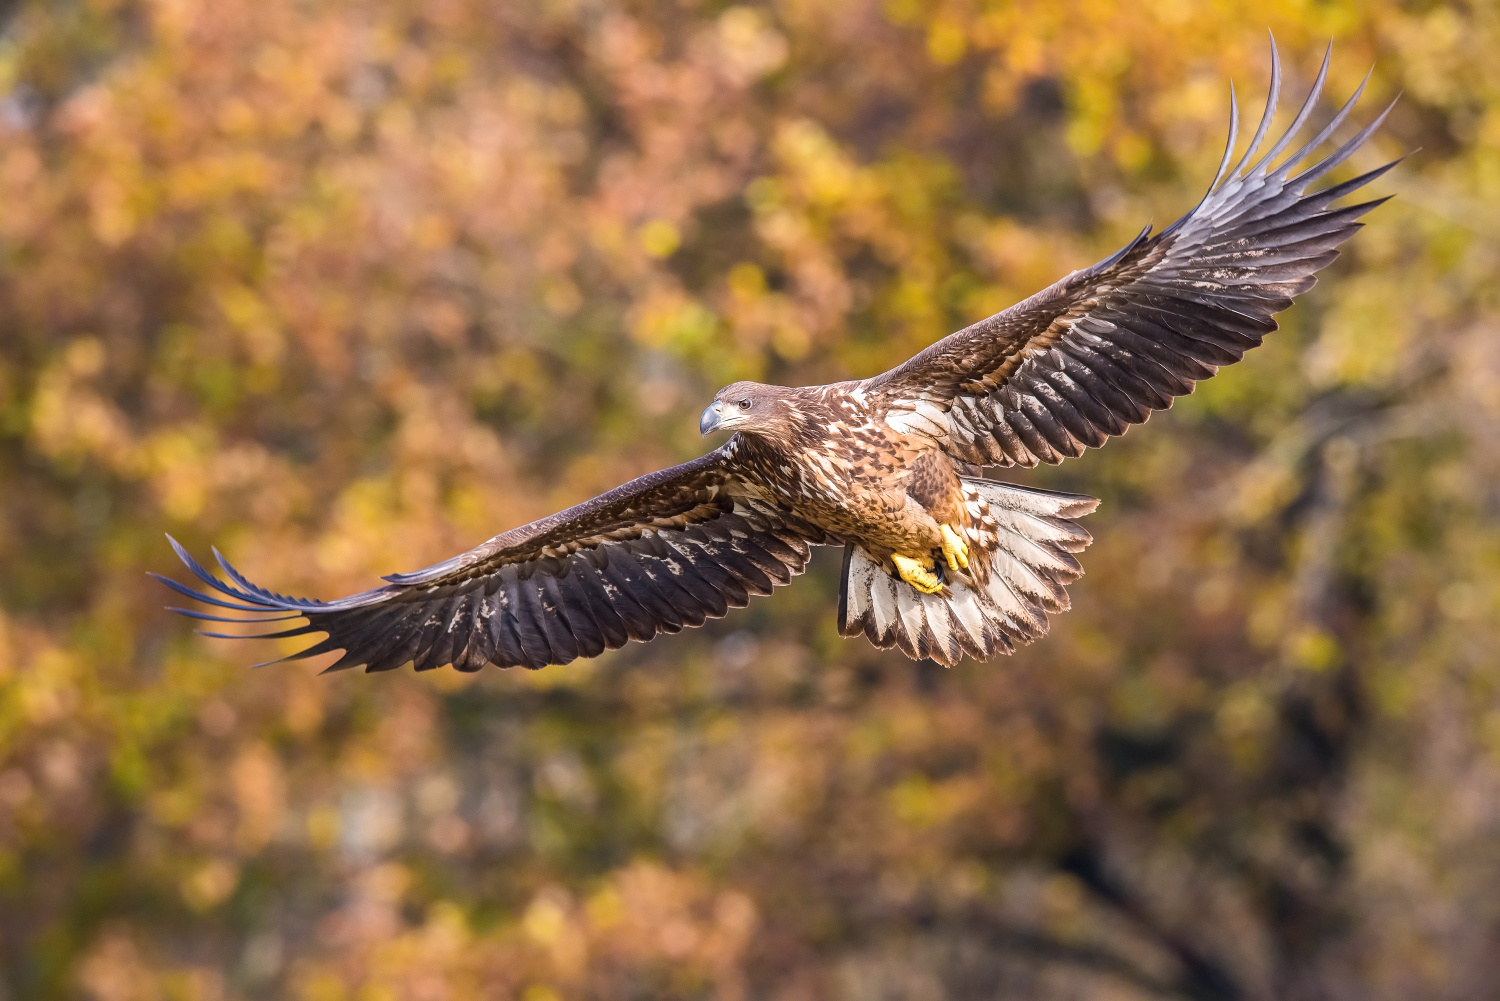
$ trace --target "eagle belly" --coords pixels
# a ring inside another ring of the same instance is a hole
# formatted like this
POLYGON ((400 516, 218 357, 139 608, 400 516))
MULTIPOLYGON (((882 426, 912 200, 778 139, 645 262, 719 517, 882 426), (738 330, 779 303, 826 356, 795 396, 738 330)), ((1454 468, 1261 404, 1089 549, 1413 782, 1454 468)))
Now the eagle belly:
POLYGON ((923 558, 941 547, 940 525, 947 524, 960 533, 969 523, 960 477, 952 459, 935 449, 916 447, 878 432, 866 435, 830 433, 828 437, 789 450, 776 458, 758 456, 759 473, 783 502, 805 519, 844 540, 861 544, 880 560, 894 553, 923 558))

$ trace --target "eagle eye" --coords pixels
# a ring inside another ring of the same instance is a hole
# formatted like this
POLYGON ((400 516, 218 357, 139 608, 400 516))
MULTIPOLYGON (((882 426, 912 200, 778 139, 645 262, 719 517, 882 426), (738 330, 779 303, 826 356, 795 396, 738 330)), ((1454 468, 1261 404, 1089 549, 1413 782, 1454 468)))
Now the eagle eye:
POLYGON ((739 401, 739 407, 743 410, 749 410, 751 407, 751 400, 747 398, 739 401))

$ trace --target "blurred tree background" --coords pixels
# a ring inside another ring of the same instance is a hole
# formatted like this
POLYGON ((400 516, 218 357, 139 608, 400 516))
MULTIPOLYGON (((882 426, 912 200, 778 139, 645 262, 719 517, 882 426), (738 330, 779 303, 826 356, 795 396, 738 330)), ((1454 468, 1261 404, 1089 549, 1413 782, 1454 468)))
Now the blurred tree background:
POLYGON ((777 0, 758 6, 687 0, 9 0, 0 53, 0 999, 769 999, 1480 999, 1500 982, 1500 25, 1491 2, 1244 0, 777 0), (144 571, 177 572, 164 531, 203 553, 210 542, 275 589, 329 598, 427 563, 652 469, 701 453, 695 416, 718 385, 742 377, 800 385, 866 375, 1114 250, 1148 219, 1162 226, 1195 204, 1221 154, 1231 76, 1253 122, 1268 78, 1266 28, 1282 43, 1296 101, 1333 37, 1329 111, 1375 65, 1366 116, 1400 90, 1406 96, 1358 168, 1421 146, 1375 193, 1398 192, 1259 351, 1103 452, 1016 479, 1102 496, 1073 611, 1017 657, 942 671, 835 636, 836 553, 826 552, 800 584, 708 628, 548 671, 317 676, 315 662, 246 670, 276 650, 198 638, 144 571))

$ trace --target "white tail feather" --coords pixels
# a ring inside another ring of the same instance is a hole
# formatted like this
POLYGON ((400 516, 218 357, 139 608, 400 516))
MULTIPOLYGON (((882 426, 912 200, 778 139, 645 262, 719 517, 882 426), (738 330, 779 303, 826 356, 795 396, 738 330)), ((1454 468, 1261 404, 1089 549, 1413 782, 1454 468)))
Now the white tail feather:
POLYGON ((1048 615, 1070 607, 1065 586, 1083 573, 1074 555, 1089 545, 1091 535, 1071 520, 1092 512, 1099 502, 1091 497, 1026 488, 967 476, 962 482, 971 525, 966 540, 970 546, 971 571, 948 575, 944 591, 925 595, 898 578, 892 566, 882 564, 853 543, 847 547, 839 616, 840 631, 847 637, 863 633, 878 647, 896 646, 912 658, 929 657, 946 667, 966 655, 983 660, 1036 640, 1048 632, 1048 615))

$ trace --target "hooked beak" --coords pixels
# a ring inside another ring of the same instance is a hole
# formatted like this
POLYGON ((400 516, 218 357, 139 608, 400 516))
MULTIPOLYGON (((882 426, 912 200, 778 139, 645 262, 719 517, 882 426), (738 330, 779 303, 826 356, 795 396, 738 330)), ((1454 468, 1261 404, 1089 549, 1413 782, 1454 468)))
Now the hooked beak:
POLYGON ((721 425, 723 420, 721 403, 715 402, 706 408, 700 418, 700 434, 704 436, 718 429, 721 425))

